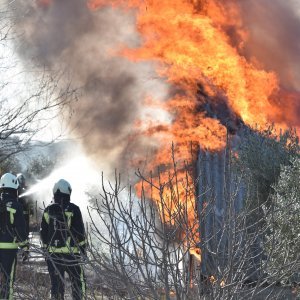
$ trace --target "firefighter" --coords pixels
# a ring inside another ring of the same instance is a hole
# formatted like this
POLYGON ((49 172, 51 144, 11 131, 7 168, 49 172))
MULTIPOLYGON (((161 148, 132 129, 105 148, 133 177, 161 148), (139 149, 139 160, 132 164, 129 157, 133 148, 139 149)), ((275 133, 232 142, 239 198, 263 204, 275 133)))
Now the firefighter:
POLYGON ((67 272, 71 281, 73 300, 86 299, 86 286, 85 277, 82 265, 80 262, 82 257, 85 253, 85 231, 81 213, 79 207, 70 202, 71 188, 70 184, 65 179, 61 179, 54 184, 53 191, 54 203, 49 205, 44 211, 41 224, 41 238, 43 247, 45 250, 46 260, 51 281, 51 299, 59 300, 64 299, 64 273, 67 272))
POLYGON ((0 180, 0 193, 1 191, 0 200, 0 299, 13 299, 13 285, 15 277, 15 272, 16 268, 18 247, 27 247, 27 235, 22 205, 18 201, 18 181, 16 176, 10 173, 5 173, 0 180))
POLYGON ((19 184, 18 191, 19 199, 19 203, 20 201, 23 207, 23 212, 25 220, 26 225, 26 229, 29 234, 30 215, 31 211, 30 205, 30 201, 28 197, 27 196, 19 197, 24 193, 25 193, 27 189, 26 182, 24 175, 21 173, 17 174, 17 176, 19 184))
MULTIPOLYGON (((25 221, 26 230, 29 236, 30 228, 30 217, 32 214, 33 208, 32 210, 31 199, 27 196, 22 196, 27 190, 26 181, 24 176, 22 173, 18 173, 20 174, 17 174, 17 179, 19 184, 18 191, 18 198, 20 203, 22 204, 24 217, 25 221)), ((22 261, 24 262, 28 260, 29 258, 29 251, 23 251, 22 254, 22 261)))

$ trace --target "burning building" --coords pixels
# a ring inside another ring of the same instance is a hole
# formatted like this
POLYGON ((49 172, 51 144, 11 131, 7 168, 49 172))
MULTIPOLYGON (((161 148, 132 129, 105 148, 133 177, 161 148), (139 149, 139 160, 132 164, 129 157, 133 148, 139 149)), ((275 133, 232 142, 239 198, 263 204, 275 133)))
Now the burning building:
MULTIPOLYGON (((227 185, 218 169, 226 167, 226 148, 228 133, 238 140, 244 127, 257 131, 265 131, 271 123, 278 130, 292 127, 299 128, 300 95, 298 86, 299 72, 293 63, 299 59, 299 44, 297 40, 300 20, 296 11, 297 4, 283 4, 278 0, 245 1, 229 0, 144 0, 65 0, 37 0, 34 4, 27 1, 15 1, 11 4, 17 17, 16 26, 21 31, 22 49, 20 54, 26 61, 33 60, 49 72, 64 68, 66 73, 70 75, 72 85, 81 88, 82 95, 80 101, 71 104, 73 115, 69 122, 72 132, 81 137, 88 154, 101 161, 104 157, 110 166, 134 169, 142 166, 146 175, 160 167, 161 175, 150 177, 154 185, 168 180, 168 171, 173 162, 170 150, 172 143, 179 181, 185 180, 185 166, 195 164, 195 155, 201 160, 206 156, 206 163, 197 171, 205 177, 200 177, 200 187, 207 185, 201 182, 211 180, 216 189, 217 213, 221 212, 224 204, 220 189, 227 185)), ((195 212, 196 197, 190 196, 187 202, 190 225, 198 218, 195 212)), ((236 200, 237 211, 243 204, 241 191, 236 200)), ((159 200, 161 195, 149 195, 151 190, 143 189, 150 198, 159 200)), ((141 183, 136 183, 136 191, 141 192, 141 183)))

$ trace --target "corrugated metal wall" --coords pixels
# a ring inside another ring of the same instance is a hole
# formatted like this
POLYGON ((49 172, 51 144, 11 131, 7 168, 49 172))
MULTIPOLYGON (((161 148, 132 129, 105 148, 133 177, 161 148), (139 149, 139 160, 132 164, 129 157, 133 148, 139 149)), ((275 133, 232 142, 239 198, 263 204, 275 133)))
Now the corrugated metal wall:
MULTIPOLYGON (((204 275, 210 275, 215 274, 216 269, 226 267, 228 256, 230 249, 230 241, 231 229, 234 228, 237 217, 244 206, 247 190, 240 175, 232 169, 229 146, 223 151, 216 153, 200 150, 197 162, 197 207, 200 220, 200 232, 201 240, 200 245, 202 256, 201 270, 204 275)), ((260 260, 259 254, 255 262, 251 261, 252 267, 247 268, 252 272, 260 260)), ((258 237, 253 246, 256 252, 258 248, 259 239, 258 237)))

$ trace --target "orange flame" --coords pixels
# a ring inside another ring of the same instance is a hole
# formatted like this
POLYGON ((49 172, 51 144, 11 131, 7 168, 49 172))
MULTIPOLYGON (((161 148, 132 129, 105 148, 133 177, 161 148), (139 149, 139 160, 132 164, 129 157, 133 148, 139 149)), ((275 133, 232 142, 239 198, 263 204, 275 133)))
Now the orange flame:
MULTIPOLYGON (((211 94, 224 93, 228 99, 230 106, 234 112, 241 116, 244 122, 252 126, 259 124, 263 126, 268 122, 274 122, 279 113, 277 108, 271 102, 270 98, 272 94, 278 91, 278 81, 275 74, 258 69, 239 54, 237 49, 230 44, 229 38, 222 28, 225 24, 229 26, 234 21, 228 16, 238 16, 238 7, 232 4, 229 11, 224 12, 225 8, 218 5, 212 0, 209 5, 203 2, 200 12, 195 9, 195 3, 201 4, 201 1, 194 1, 174 0, 170 5, 170 1, 164 0, 158 1, 114 0, 91 0, 89 6, 94 9, 102 5, 108 5, 134 7, 137 11, 137 27, 142 36, 143 42, 142 46, 136 49, 123 49, 123 54, 133 60, 150 60, 157 61, 159 66, 158 71, 161 76, 166 78, 170 83, 178 85, 187 92, 187 98, 193 103, 198 81, 205 82, 211 94)), ((239 28, 240 36, 245 38, 247 34, 239 28)), ((237 17, 237 23, 240 28, 242 23, 237 17)))
MULTIPOLYGON (((197 93, 200 83, 204 86, 207 94, 216 101, 220 95, 227 100, 229 108, 249 126, 265 129, 268 123, 274 123, 275 127, 286 128, 292 125, 297 116, 290 116, 293 109, 288 107, 284 113, 277 98, 284 96, 280 90, 278 77, 275 73, 266 71, 257 67, 258 63, 249 62, 240 53, 248 34, 243 25, 237 1, 195 0, 89 0, 89 8, 94 9, 109 5, 129 9, 134 9, 136 13, 136 27, 141 36, 141 45, 137 48, 124 48, 120 50, 121 54, 134 61, 147 60, 153 61, 157 66, 157 73, 169 83, 180 89, 180 93, 161 106, 173 116, 172 124, 148 124, 148 130, 142 133, 158 138, 160 146, 159 151, 150 166, 149 170, 161 165, 167 165, 170 160, 169 148, 172 141, 175 145, 177 158, 179 157, 181 162, 189 160, 188 146, 190 142, 210 150, 219 150, 224 147, 226 138, 226 129, 218 120, 210 118, 197 111, 197 93), (234 35, 229 33, 234 27, 234 35)), ((188 198, 188 209, 190 213, 190 225, 195 221, 194 197, 188 198)), ((160 195, 153 195, 157 200, 161 197, 168 198, 167 193, 160 195)), ((300 95, 284 95, 292 100, 300 95)), ((185 176, 181 172, 179 180, 184 181, 185 176)), ((168 181, 168 174, 165 174, 165 180, 168 181)), ((182 195, 186 193, 182 188, 182 195)), ((175 212, 175 207, 170 210, 175 212)), ((137 185, 138 190, 142 187, 137 185)))

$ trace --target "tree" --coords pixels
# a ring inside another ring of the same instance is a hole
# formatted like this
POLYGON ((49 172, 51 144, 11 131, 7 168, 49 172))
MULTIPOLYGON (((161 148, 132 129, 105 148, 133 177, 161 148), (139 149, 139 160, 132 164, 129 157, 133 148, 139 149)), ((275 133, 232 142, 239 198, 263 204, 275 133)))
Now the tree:
MULTIPOLYGON (((0 162, 2 162, 11 156, 31 148, 34 140, 42 130, 46 128, 55 117, 61 114, 68 104, 76 98, 75 90, 68 85, 60 89, 58 83, 64 75, 58 72, 54 75, 47 75, 46 70, 41 72, 36 70, 32 64, 31 69, 25 67, 17 60, 12 43, 17 34, 14 30, 13 18, 11 16, 11 12, 6 5, 5 0, 0 3, 0 66, 0 162)), ((58 137, 54 136, 51 141, 58 137)))
MULTIPOLYGON (((215 185, 205 185, 200 177, 206 176, 203 172, 197 177, 191 180, 191 174, 188 167, 184 170, 186 175, 179 178, 177 166, 174 160, 173 167, 166 172, 168 176, 163 176, 163 171, 158 172, 158 181, 151 177, 146 177, 138 172, 137 176, 142 182, 142 190, 137 199, 131 188, 122 187, 121 180, 117 174, 113 183, 102 183, 102 193, 90 210, 90 215, 92 224, 89 232, 90 236, 89 263, 100 285, 104 286, 113 293, 118 294, 125 298, 157 299, 288 299, 292 297, 292 286, 278 286, 278 282, 283 280, 282 274, 288 274, 299 262, 298 258, 293 258, 287 266, 282 260, 275 270, 273 263, 273 254, 282 251, 282 243, 269 243, 277 238, 270 230, 274 224, 272 219, 268 223, 260 211, 264 208, 267 215, 273 208, 261 205, 237 207, 237 202, 241 198, 243 203, 260 202, 251 194, 252 179, 247 172, 238 173, 233 166, 234 153, 227 149, 228 157, 221 160, 224 165, 218 177, 226 177, 221 190, 215 185), (217 202, 218 194, 223 202, 223 210, 218 209, 217 202), (197 217, 191 220, 190 213, 194 213, 197 217), (270 251, 268 256, 265 255, 267 246, 270 251), (193 209, 189 204, 191 199, 194 203, 193 209), (269 239, 264 239, 269 231, 269 239), (199 190, 199 185, 204 188, 199 190)), ((198 161, 198 171, 208 167, 207 157, 198 161)))
MULTIPOLYGON (((89 299, 98 299, 105 294, 120 299, 203 299, 293 299, 293 289, 283 281, 299 268, 299 257, 291 257, 289 261, 280 259, 274 265, 274 259, 281 253, 290 251, 274 229, 278 218, 265 218, 275 211, 273 205, 246 206, 237 208, 237 203, 241 198, 244 203, 258 202, 250 191, 252 179, 247 172, 237 173, 233 165, 233 153, 228 147, 225 151, 226 160, 220 155, 222 165, 217 168, 221 173, 217 176, 225 180, 220 191, 218 185, 206 185, 201 177, 208 176, 200 171, 209 166, 209 155, 214 163, 218 154, 206 154, 205 158, 197 161, 199 177, 193 178, 188 164, 180 170, 173 156, 173 167, 167 170, 158 169, 157 177, 143 175, 139 170, 136 174, 141 183, 139 193, 131 187, 122 184, 121 176, 116 173, 114 181, 110 182, 102 181, 102 191, 97 199, 93 201, 89 210, 91 224, 88 231, 89 245, 84 263, 89 272, 89 299), (218 196, 224 202, 223 211, 217 205, 218 196), (265 216, 259 213, 264 208, 265 216)), ((27 294, 29 299, 33 289, 43 288, 40 295, 36 295, 36 299, 43 299, 47 293, 44 282, 39 281, 42 277, 33 272, 31 285, 27 285, 27 294)), ((46 255, 39 247, 33 246, 32 250, 35 256, 46 255)), ((295 243, 299 237, 291 237, 289 243, 295 243)), ((26 278, 23 278, 22 285, 26 284, 26 278)), ((298 182, 296 173, 293 181, 298 182)))
MULTIPOLYGON (((90 264, 97 275, 107 287, 114 292, 124 293, 133 298, 141 297, 141 299, 159 299, 162 293, 168 300, 174 292, 182 297, 190 292, 189 265, 190 250, 195 249, 198 242, 197 235, 197 221, 190 223, 187 216, 189 209, 187 203, 194 198, 194 187, 189 179, 190 175, 186 173, 187 177, 183 180, 178 180, 176 165, 174 164, 174 169, 168 173, 168 180, 161 179, 157 187, 151 179, 147 180, 138 171, 137 176, 144 182, 140 196, 141 199, 137 199, 130 187, 126 194, 126 189, 122 188, 120 178, 116 175, 114 184, 102 185, 103 191, 100 198, 90 210, 92 225, 90 231, 91 246, 90 251, 91 259, 90 264), (152 195, 159 193, 160 199, 148 199, 145 192, 146 188, 152 190, 152 195), (179 195, 178 190, 179 185, 184 185, 183 194, 179 195), (181 201, 180 197, 185 197, 186 201, 181 201)), ((196 211, 195 202, 193 211, 196 211)))
MULTIPOLYGON (((46 144, 38 143, 37 138, 41 138, 41 133, 49 124, 53 120, 58 116, 67 116, 67 109, 69 104, 76 99, 76 91, 68 85, 60 89, 58 83, 64 76, 63 72, 58 72, 54 75, 47 75, 46 70, 42 71, 35 69, 34 64, 26 67, 19 62, 14 50, 12 43, 16 36, 11 10, 7 6, 7 1, 0 1, 0 168, 1 174, 9 171, 17 173, 20 172, 22 166, 16 155, 30 149, 34 146, 46 144)), ((45 286, 46 276, 36 272, 37 266, 30 262, 27 266, 19 264, 20 271, 16 284, 16 294, 22 299, 26 298, 45 299, 47 290, 40 287, 45 286)), ((32 244, 31 247, 33 256, 37 256, 41 259, 42 251, 37 245, 32 244)), ((49 143, 53 142, 62 133, 58 133, 46 141, 49 143)))
POLYGON ((300 259, 299 260, 300 246, 299 238, 300 234, 300 187, 299 183, 300 173, 300 158, 297 156, 291 160, 291 165, 286 166, 282 166, 280 177, 278 183, 273 186, 275 192, 272 198, 274 204, 272 210, 267 216, 268 218, 268 222, 273 226, 270 226, 270 232, 268 232, 267 237, 270 245, 271 243, 276 243, 281 250, 273 253, 270 250, 270 246, 267 248, 268 254, 272 257, 273 269, 280 270, 281 279, 290 282, 295 281, 299 283, 300 259), (288 270, 281 268, 282 262, 289 266, 288 270))
POLYGON ((270 196, 273 192, 272 186, 277 183, 282 165, 290 165, 291 158, 299 152, 299 140, 296 130, 290 129, 285 131, 277 132, 271 125, 267 130, 261 131, 255 131, 248 129, 243 130, 241 133, 241 142, 238 151, 238 158, 235 162, 237 167, 248 172, 252 182, 252 190, 258 195, 258 199, 261 203, 270 200, 270 196))
POLYGON ((42 179, 48 176, 54 169, 57 162, 57 157, 44 155, 40 154, 32 159, 29 163, 26 172, 28 178, 34 179, 39 178, 37 179, 42 179))

